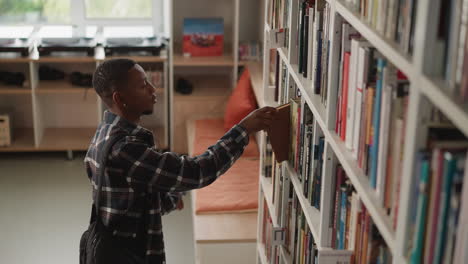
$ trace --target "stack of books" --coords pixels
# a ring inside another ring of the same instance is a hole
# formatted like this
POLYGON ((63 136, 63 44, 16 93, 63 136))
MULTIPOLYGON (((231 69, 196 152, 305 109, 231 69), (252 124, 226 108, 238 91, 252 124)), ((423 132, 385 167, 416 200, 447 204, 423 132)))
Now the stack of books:
POLYGON ((348 4, 351 8, 362 16, 362 20, 364 20, 381 34, 392 41, 396 42, 401 47, 404 52, 410 54, 413 52, 414 34, 414 28, 416 17, 416 10, 417 0, 409 0, 405 1, 393 0, 345 0, 344 2, 348 4))
POLYGON ((291 5, 292 0, 274 0, 267 2, 269 3, 268 10, 268 17, 267 22, 274 31, 284 34, 285 38, 283 37, 284 43, 279 43, 287 49, 288 49, 289 41, 288 37, 289 35, 288 24, 289 26, 289 17, 291 5))
POLYGON ((328 78, 328 65, 330 49, 330 43, 329 39, 330 31, 330 5, 323 0, 303 0, 299 2, 299 14, 296 41, 294 42, 297 53, 298 72, 305 78, 311 81, 311 87, 306 88, 321 96, 323 104, 326 106, 328 78))

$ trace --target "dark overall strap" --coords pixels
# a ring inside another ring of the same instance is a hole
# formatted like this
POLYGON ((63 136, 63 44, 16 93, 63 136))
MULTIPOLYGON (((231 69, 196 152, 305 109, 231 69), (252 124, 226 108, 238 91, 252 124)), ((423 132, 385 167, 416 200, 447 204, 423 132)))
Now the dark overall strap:
POLYGON ((95 202, 93 203, 91 215, 90 223, 97 221, 97 226, 103 225, 99 218, 99 210, 101 203, 100 198, 102 190, 102 184, 106 166, 108 160, 109 154, 114 144, 125 137, 124 135, 117 135, 104 142, 103 148, 97 154, 97 160, 100 168, 96 168, 96 179, 97 189, 95 202))

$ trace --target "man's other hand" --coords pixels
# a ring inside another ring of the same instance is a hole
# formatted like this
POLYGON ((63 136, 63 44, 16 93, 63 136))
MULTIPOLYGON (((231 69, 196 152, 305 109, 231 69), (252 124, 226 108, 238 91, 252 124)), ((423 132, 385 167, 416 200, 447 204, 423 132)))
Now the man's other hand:
POLYGON ((238 124, 243 127, 249 134, 257 132, 261 130, 265 130, 269 128, 273 121, 276 117, 277 113, 277 109, 272 107, 264 107, 253 111, 238 124))

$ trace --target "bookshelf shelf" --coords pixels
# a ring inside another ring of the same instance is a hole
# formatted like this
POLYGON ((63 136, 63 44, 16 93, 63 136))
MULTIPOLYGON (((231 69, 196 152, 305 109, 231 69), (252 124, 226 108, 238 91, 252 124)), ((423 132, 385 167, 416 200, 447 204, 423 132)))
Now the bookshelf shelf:
POLYGON ((260 107, 262 107, 266 106, 266 105, 263 99, 264 98, 263 93, 263 76, 262 78, 263 67, 261 63, 259 62, 248 62, 247 65, 250 74, 252 86, 255 95, 260 107))
POLYGON ((69 93, 74 94, 79 93, 83 93, 83 94, 87 92, 95 94, 95 90, 91 87, 82 87, 73 85, 70 83, 66 81, 40 81, 37 87, 36 92, 39 94, 61 93, 69 93))
POLYGON ((419 72, 417 71, 412 63, 410 58, 406 55, 402 54, 397 46, 386 39, 379 33, 376 30, 360 19, 360 15, 350 10, 350 8, 339 0, 327 0, 330 4, 335 6, 336 12, 339 14, 361 34, 365 38, 394 65, 405 73, 412 82, 419 72))
POLYGON ((193 84, 193 91, 191 94, 185 95, 177 93, 174 94, 174 100, 202 100, 212 98, 219 96, 229 96, 231 92, 230 83, 228 79, 223 76, 207 76, 202 75, 198 76, 188 76, 184 78, 188 80, 193 84))
POLYGON ((321 101, 320 97, 312 93, 313 88, 312 81, 305 78, 298 74, 298 65, 292 65, 288 62, 287 57, 282 48, 277 48, 279 55, 280 53, 280 58, 285 62, 288 68, 289 72, 298 86, 301 92, 304 96, 308 105, 310 106, 315 117, 323 129, 327 128, 326 127, 325 118, 325 112, 326 114, 325 108, 321 101))
POLYGON ((27 63, 31 61, 31 58, 27 57, 16 57, 0 56, 0 63, 27 63))
POLYGON ((284 246, 281 246, 280 249, 280 253, 283 259, 284 264, 293 264, 292 258, 290 254, 286 252, 286 250, 284 246))
POLYGON ((298 178, 297 174, 288 162, 285 162, 291 181, 294 187, 295 192, 299 200, 302 209, 305 215, 306 220, 316 241, 319 241, 320 225, 320 211, 315 208, 311 206, 310 202, 307 199, 303 194, 302 186, 298 178))
POLYGON ((26 95, 31 94, 31 90, 30 88, 20 87, 10 86, 4 85, 0 85, 0 94, 7 95, 26 95))
POLYGON ((46 57, 41 57, 34 61, 41 63, 89 63, 96 62, 96 58, 89 56, 49 56, 51 57, 44 56, 46 57))
POLYGON ((81 128, 46 128, 42 139, 39 145, 38 149, 42 151, 57 151, 64 150, 84 151, 88 149, 90 143, 93 136, 96 131, 96 128, 81 128))
POLYGON ((262 243, 257 243, 258 257, 259 255, 260 264, 268 264, 268 262, 266 256, 265 249, 262 243))
POLYGON ((274 228, 278 226, 276 212, 275 208, 272 201, 273 193, 273 187, 270 179, 265 178, 267 177, 261 176, 260 179, 262 189, 265 195, 265 198, 269 212, 270 215, 272 219, 273 224, 274 228))
POLYGON ((185 67, 194 66, 217 66, 215 67, 224 66, 233 66, 234 64, 234 59, 232 55, 228 55, 208 57, 184 57, 183 55, 179 54, 175 54, 174 57, 173 65, 176 66, 187 66, 185 67))
POLYGON ((24 152, 33 151, 35 150, 34 141, 34 133, 33 128, 19 128, 14 130, 14 135, 12 143, 12 145, 8 147, 0 147, 0 152, 24 152))
POLYGON ((445 86, 444 81, 440 80, 431 79, 427 77, 423 77, 421 80, 421 92, 436 106, 468 137, 468 106, 465 104, 458 103, 454 97, 449 95, 447 91, 449 89, 444 89, 445 86))
POLYGON ((159 63, 168 61, 166 56, 108 56, 110 57, 106 57, 105 60, 111 59, 122 58, 128 58, 133 60, 137 62, 138 63, 142 62, 147 63, 159 63))

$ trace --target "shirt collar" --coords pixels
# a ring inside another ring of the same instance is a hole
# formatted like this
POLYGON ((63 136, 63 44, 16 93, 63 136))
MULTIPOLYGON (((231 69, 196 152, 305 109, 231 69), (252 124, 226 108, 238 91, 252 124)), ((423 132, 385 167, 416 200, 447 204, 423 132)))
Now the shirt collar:
POLYGON ((103 123, 110 125, 114 124, 123 129, 127 131, 130 135, 134 136, 143 137, 146 141, 147 139, 149 144, 154 144, 153 136, 152 132, 146 129, 141 126, 134 123, 108 110, 107 109, 104 113, 103 123))

